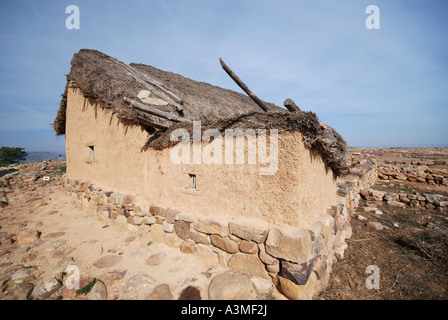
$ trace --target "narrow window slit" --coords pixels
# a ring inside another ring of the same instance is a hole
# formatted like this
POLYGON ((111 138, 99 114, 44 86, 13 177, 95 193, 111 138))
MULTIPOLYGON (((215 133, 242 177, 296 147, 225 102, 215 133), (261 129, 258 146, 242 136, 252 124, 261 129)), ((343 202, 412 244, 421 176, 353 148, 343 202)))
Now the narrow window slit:
POLYGON ((192 189, 196 190, 197 188, 196 179, 196 175, 194 174, 189 174, 190 180, 190 189, 192 189))
POLYGON ((87 146, 87 155, 89 160, 93 160, 94 158, 94 145, 89 145, 91 146, 87 146))

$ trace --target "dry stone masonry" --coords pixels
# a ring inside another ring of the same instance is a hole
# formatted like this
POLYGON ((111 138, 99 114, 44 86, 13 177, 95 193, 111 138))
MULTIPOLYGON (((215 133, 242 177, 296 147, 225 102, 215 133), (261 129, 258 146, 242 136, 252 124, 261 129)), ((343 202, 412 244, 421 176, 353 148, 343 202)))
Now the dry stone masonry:
POLYGON ((447 161, 441 160, 429 160, 427 161, 411 161, 407 162, 403 161, 402 162, 396 161, 395 162, 387 161, 383 166, 379 167, 378 174, 378 179, 385 181, 406 181, 424 183, 432 185, 448 185, 448 173, 447 169, 441 169, 436 167, 439 165, 445 165, 447 161))
POLYGON ((403 192, 399 193, 380 191, 369 188, 360 192, 361 196, 366 200, 372 202, 378 201, 380 202, 384 202, 391 206, 396 207, 406 208, 407 206, 415 208, 419 208, 434 209, 442 210, 448 206, 448 197, 444 195, 438 194, 424 193, 420 193, 415 191, 410 193, 403 192))
MULTIPOLYGON (((399 207, 404 208, 408 207, 443 210, 448 206, 448 198, 446 195, 421 191, 414 189, 405 192, 406 188, 399 193, 376 190, 371 187, 375 184, 374 179, 380 184, 385 183, 398 183, 406 181, 413 183, 419 183, 433 185, 448 185, 448 173, 447 169, 437 167, 446 165, 446 160, 398 161, 393 161, 387 160, 380 166, 376 166, 375 170, 359 171, 357 170, 360 165, 371 166, 366 159, 360 160, 363 156, 359 153, 354 153, 352 159, 356 164, 349 170, 353 173, 363 175, 370 175, 371 177, 364 178, 368 183, 360 186, 357 190, 360 194, 354 197, 358 200, 361 197, 369 202, 383 202, 393 207, 399 207)), ((375 159, 375 157, 366 157, 368 158, 375 159)))

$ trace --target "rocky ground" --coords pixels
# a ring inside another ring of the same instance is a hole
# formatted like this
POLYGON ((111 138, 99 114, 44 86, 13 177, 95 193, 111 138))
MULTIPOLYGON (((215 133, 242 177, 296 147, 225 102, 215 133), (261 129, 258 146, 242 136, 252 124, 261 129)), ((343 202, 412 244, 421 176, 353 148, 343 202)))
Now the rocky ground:
POLYGON ((2 206, 0 213, 0 300, 47 299, 82 300, 108 299, 188 300, 233 298, 246 299, 285 299, 273 288, 270 280, 252 277, 225 268, 218 263, 205 261, 153 240, 148 234, 133 233, 83 209, 79 202, 69 196, 61 185, 64 162, 50 161, 46 163, 35 163, 2 170, 2 206), (45 182, 41 179, 46 175, 51 179, 45 182))
POLYGON ((361 192, 362 197, 358 208, 351 220, 353 233, 344 256, 333 268, 328 289, 315 299, 332 300, 371 300, 375 299, 390 300, 448 300, 448 201, 448 188, 446 181, 448 166, 448 149, 424 148, 407 149, 399 148, 387 149, 376 148, 372 149, 351 149, 352 153, 376 155, 379 175, 376 185, 369 190, 361 192), (379 287, 368 289, 365 282, 371 283, 372 269, 366 270, 370 266, 377 266, 379 273, 379 287))
MULTIPOLYGON (((51 161, 0 169, 0 300, 39 299, 89 300, 102 299, 166 299, 197 300, 238 298, 266 300, 285 299, 268 281, 229 270, 218 263, 205 261, 153 240, 149 234, 129 231, 84 209, 77 200, 69 196, 61 184, 65 163, 61 161, 51 161), (45 175, 49 181, 42 180, 45 175)), ((359 207, 352 216, 352 236, 348 242, 348 247, 343 256, 334 266, 327 289, 314 299, 320 300, 389 299, 448 299, 448 200, 447 171, 448 149, 376 149, 350 149, 353 157, 371 154, 377 158, 378 182, 369 189, 361 191, 359 207), (375 270, 378 274, 378 287, 368 288, 375 270)))

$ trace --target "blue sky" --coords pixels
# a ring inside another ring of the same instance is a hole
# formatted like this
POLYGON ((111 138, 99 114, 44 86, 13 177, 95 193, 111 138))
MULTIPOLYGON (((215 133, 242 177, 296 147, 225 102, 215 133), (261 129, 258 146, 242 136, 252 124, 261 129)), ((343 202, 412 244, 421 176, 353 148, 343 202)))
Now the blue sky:
POLYGON ((50 126, 56 115, 72 56, 82 48, 93 48, 125 62, 143 63, 197 80, 242 92, 220 67, 218 57, 222 58, 261 99, 281 105, 286 98, 292 98, 303 110, 315 112, 321 121, 335 128, 351 146, 448 146, 448 0, 302 0, 288 1, 242 0, 236 1, 200 0, 58 1, 3 1, 0 13, 0 145, 22 147, 29 151, 64 151, 64 137, 56 138, 50 126), (380 10, 380 30, 370 30, 365 27, 366 7, 375 4, 380 10), (80 8, 80 30, 66 28, 66 7, 73 4, 80 8))

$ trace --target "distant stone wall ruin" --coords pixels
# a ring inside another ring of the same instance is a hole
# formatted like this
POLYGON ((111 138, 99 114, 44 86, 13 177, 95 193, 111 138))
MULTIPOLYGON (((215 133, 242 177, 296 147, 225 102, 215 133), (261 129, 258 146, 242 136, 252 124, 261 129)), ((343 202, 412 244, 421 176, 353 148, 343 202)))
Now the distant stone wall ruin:
POLYGON ((447 169, 434 168, 433 166, 441 165, 445 165, 447 161, 441 160, 431 161, 419 162, 415 161, 409 162, 393 162, 389 161, 379 168, 378 173, 379 179, 387 181, 408 181, 416 183, 423 183, 431 185, 441 185, 448 186, 448 173, 447 169))

